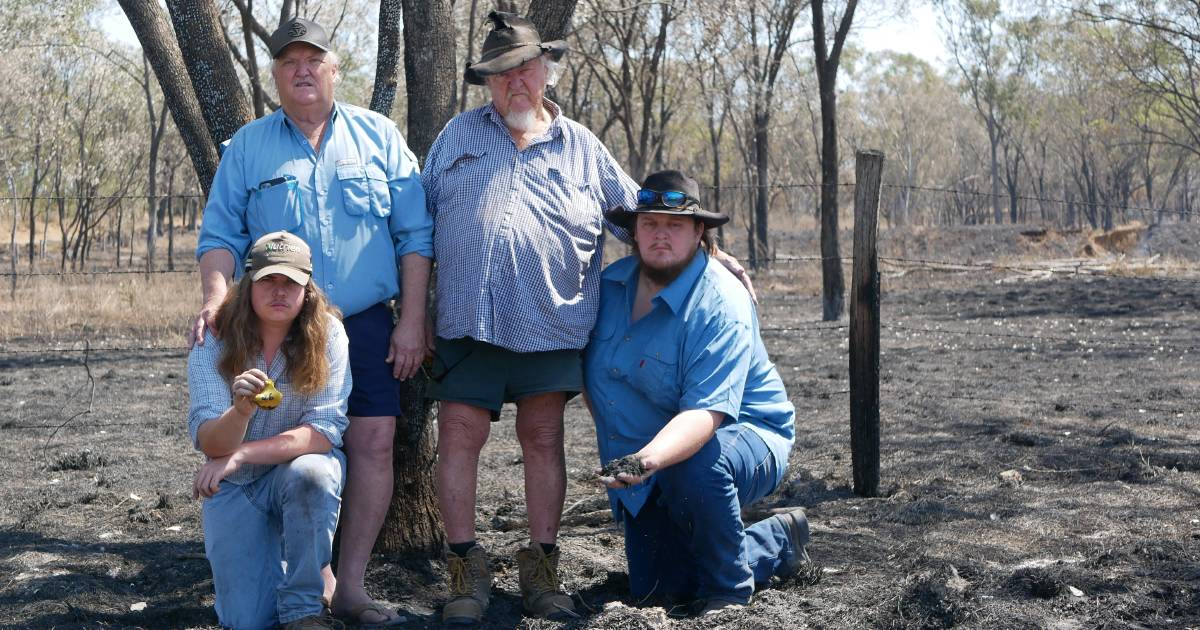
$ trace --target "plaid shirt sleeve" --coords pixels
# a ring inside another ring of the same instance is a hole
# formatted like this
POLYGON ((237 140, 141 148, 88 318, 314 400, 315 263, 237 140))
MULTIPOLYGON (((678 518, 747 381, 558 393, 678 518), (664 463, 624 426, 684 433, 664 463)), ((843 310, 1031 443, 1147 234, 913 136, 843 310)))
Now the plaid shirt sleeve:
POLYGON ((199 451, 198 432, 203 423, 216 419, 228 409, 232 403, 232 396, 229 385, 216 369, 222 347, 221 341, 215 338, 209 328, 205 333, 204 344, 193 346, 188 358, 188 379, 190 402, 188 417, 188 429, 194 447, 199 451))
POLYGON ((298 423, 309 425, 328 439, 334 448, 342 447, 342 435, 348 426, 347 409, 347 402, 352 386, 352 378, 348 368, 348 339, 341 321, 331 317, 328 345, 326 351, 330 369, 328 381, 325 387, 310 397, 298 423))
MULTIPOLYGON (((604 145, 597 140, 599 148, 599 171, 601 192, 603 199, 603 211, 606 213, 620 207, 627 211, 633 210, 637 204, 637 192, 639 188, 638 184, 631 179, 619 165, 604 145)), ((629 231, 610 222, 605 218, 605 224, 608 230, 621 241, 627 244, 632 244, 632 238, 629 231)))

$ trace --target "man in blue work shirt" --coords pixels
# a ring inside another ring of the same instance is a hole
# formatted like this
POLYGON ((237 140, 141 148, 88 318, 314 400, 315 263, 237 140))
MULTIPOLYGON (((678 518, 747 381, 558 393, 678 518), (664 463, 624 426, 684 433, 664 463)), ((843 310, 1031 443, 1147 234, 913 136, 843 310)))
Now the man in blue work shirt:
POLYGON ((432 251, 432 219, 427 211, 417 163, 393 122, 385 116, 334 100, 334 87, 339 78, 338 60, 321 25, 299 17, 283 24, 271 37, 272 71, 282 108, 239 129, 224 151, 204 213, 197 250, 204 305, 188 336, 200 344, 237 265, 257 237, 276 230, 298 234, 312 248, 313 279, 345 316, 353 389, 348 400, 350 425, 343 438, 348 461, 337 581, 331 604, 334 613, 362 624, 386 624, 401 621, 397 613, 368 598, 363 583, 365 568, 388 507, 392 491, 392 448, 395 419, 400 410, 397 380, 415 375, 428 350, 425 306, 432 251), (399 322, 394 326, 388 301, 400 296, 399 322))
POLYGON ((602 274, 600 312, 583 360, 587 399, 595 422, 600 455, 604 463, 629 456, 620 472, 607 467, 601 473, 616 520, 624 523, 631 591, 637 601, 656 595, 669 601, 697 600, 702 615, 747 605, 756 584, 797 574, 807 558, 808 525, 802 508, 780 514, 743 529, 740 508, 772 492, 783 478, 794 439, 794 408, 760 338, 754 304, 745 290, 709 256, 712 249, 706 230, 724 224, 729 217, 702 209, 696 182, 678 171, 661 171, 645 178, 635 210, 609 212, 609 220, 632 231, 636 254, 611 264, 602 274))

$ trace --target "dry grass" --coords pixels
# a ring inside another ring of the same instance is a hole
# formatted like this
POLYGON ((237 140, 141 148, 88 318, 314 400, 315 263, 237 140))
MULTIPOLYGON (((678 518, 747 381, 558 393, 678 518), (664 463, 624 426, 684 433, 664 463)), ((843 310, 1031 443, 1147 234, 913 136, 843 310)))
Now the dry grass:
POLYGON ((18 280, 15 300, 0 300, 0 344, 7 346, 69 346, 87 341, 94 346, 146 346, 183 345, 187 322, 199 308, 199 288, 193 273, 154 274, 148 277, 134 275, 90 276, 85 275, 28 277, 18 280))
MULTIPOLYGON (((184 346, 187 323, 199 308, 200 292, 193 261, 196 235, 177 230, 175 244, 176 269, 184 270, 174 273, 132 274, 123 272, 140 269, 144 262, 144 242, 134 244, 132 268, 128 263, 128 248, 122 250, 121 268, 117 268, 114 249, 101 250, 90 259, 83 273, 58 275, 58 242, 47 243, 47 259, 37 261, 32 271, 40 275, 19 275, 29 273, 28 260, 20 260, 16 281, 7 276, 0 285, 0 345, 7 349, 32 349, 50 347, 82 347, 86 341, 93 347, 139 347, 184 346), (105 274, 106 271, 122 271, 118 274, 105 274)), ((6 241, 0 249, 0 271, 8 273, 10 257, 6 241)), ((159 240, 158 267, 165 267, 166 237, 159 240)))

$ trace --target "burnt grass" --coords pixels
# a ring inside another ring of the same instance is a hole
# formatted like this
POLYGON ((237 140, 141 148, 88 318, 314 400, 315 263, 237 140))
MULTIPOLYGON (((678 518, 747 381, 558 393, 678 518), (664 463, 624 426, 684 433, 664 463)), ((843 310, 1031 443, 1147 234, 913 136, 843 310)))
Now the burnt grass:
MULTIPOLYGON (((747 609, 696 620, 628 601, 623 542, 593 473, 598 463, 592 423, 578 400, 569 405, 566 423, 569 483, 562 535, 561 580, 578 601, 582 619, 556 624, 521 617, 514 552, 526 541, 521 459, 508 408, 482 456, 477 526, 497 579, 487 628, 676 628, 1179 628, 1200 626, 1200 424, 1197 367, 1200 283, 1181 277, 1058 276, 1034 281, 990 273, 888 275, 885 269, 882 320, 880 496, 863 498, 852 492, 846 322, 820 323, 820 296, 766 290, 760 305, 766 342, 798 410, 798 435, 786 481, 777 492, 745 510, 748 522, 796 505, 806 507, 812 526, 810 554, 820 573, 762 589, 747 609)), ((6 402, 0 425, 0 628, 215 628, 210 571, 204 556, 198 503, 189 496, 192 474, 202 461, 185 436, 186 374, 184 352, 108 352, 92 352, 86 370, 80 353, 0 354, 0 394, 6 402), (95 379, 95 398, 89 408, 88 370, 95 379)), ((412 628, 436 627, 447 575, 441 562, 379 555, 368 570, 372 593, 399 608, 412 628)))

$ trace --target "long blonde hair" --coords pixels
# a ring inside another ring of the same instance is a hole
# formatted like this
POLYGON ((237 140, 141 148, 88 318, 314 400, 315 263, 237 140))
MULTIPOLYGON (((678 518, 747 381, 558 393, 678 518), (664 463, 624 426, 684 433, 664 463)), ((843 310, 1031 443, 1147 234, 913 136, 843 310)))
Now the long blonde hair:
MULTIPOLYGON (((287 338, 281 348, 287 362, 287 374, 295 391, 303 395, 312 395, 324 387, 329 378, 330 368, 326 352, 328 341, 328 316, 341 318, 341 312, 330 303, 313 281, 305 286, 304 302, 300 312, 293 321, 287 338)), ((251 296, 252 281, 248 273, 241 280, 234 291, 229 292, 215 316, 214 324, 224 345, 217 367, 221 375, 229 383, 239 374, 252 367, 255 356, 261 351, 262 343, 258 331, 259 320, 252 307, 251 296)))

